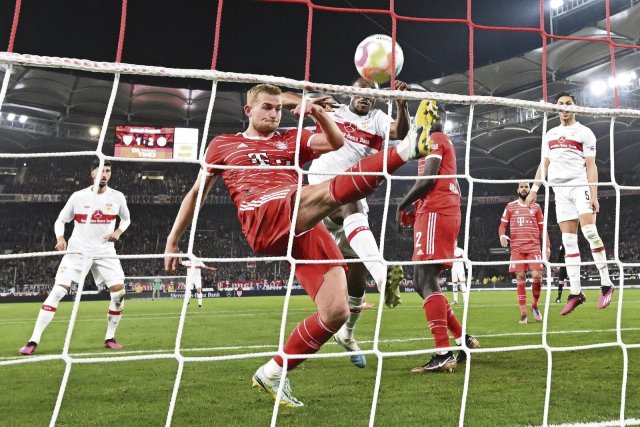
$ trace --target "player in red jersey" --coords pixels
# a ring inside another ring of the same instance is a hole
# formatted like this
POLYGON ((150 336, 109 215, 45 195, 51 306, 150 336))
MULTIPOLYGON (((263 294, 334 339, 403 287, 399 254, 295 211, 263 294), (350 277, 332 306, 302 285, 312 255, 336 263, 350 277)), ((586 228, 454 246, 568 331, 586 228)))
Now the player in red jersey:
MULTIPOLYGON (((526 274, 529 269, 532 273, 532 300, 531 310, 535 321, 543 321, 538 306, 542 283, 542 272, 544 268, 542 262, 541 240, 544 224, 544 217, 540 205, 536 203, 527 206, 525 202, 530 191, 529 182, 520 182, 517 190, 519 198, 507 205, 502 215, 498 232, 501 245, 506 248, 511 244, 511 261, 520 261, 524 260, 531 261, 530 263, 511 263, 509 267, 509 273, 515 273, 517 284, 517 296, 521 317, 519 323, 526 325, 528 321, 526 303, 526 274), (507 226, 510 231, 510 236, 506 235, 507 226)), ((550 255, 548 233, 546 254, 548 260, 550 255)))
MULTIPOLYGON (((403 235, 402 223, 406 221, 406 208, 413 204, 415 213, 414 232, 414 250, 412 260, 417 261, 453 259, 461 221, 461 202, 459 186, 456 178, 428 178, 418 180, 398 205, 396 214, 397 230, 403 235)), ((436 349, 449 347, 449 330, 458 346, 462 344, 462 328, 440 288, 438 277, 443 268, 451 268, 452 262, 447 261, 435 264, 415 264, 413 281, 415 289, 424 300, 423 306, 430 330, 434 337, 436 349)), ((416 135, 409 136, 421 140, 425 140, 429 154, 419 162, 418 175, 424 176, 449 175, 457 175, 455 150, 451 141, 443 132, 443 124, 446 120, 446 112, 433 101, 423 101, 420 106, 416 115, 416 126, 420 126, 416 135)), ((425 365, 412 369, 412 372, 452 371, 466 356, 465 351, 459 351, 456 357, 451 351, 437 351, 425 365)), ((465 335, 466 344, 470 349, 479 347, 478 341, 470 335, 465 335)))
MULTIPOLYGON (((298 260, 336 260, 328 264, 300 264, 295 267, 296 276, 319 310, 304 320, 296 327, 284 346, 284 354, 314 354, 344 323, 349 315, 345 269, 340 250, 322 222, 324 218, 344 204, 356 201, 372 193, 383 181, 383 177, 374 175, 358 176, 343 175, 314 185, 304 186, 297 196, 299 175, 295 169, 260 169, 266 166, 294 166, 296 147, 299 138, 299 165, 303 165, 324 153, 343 147, 342 133, 321 106, 308 102, 304 112, 297 106, 295 114, 311 115, 322 129, 322 133, 314 133, 305 129, 276 132, 281 120, 282 100, 280 88, 262 83, 249 90, 244 110, 249 119, 249 126, 244 133, 219 135, 212 140, 206 151, 207 170, 202 172, 183 201, 167 241, 165 253, 170 254, 178 253, 178 242, 192 220, 201 179, 204 179, 204 200, 219 174, 223 178, 238 212, 238 218, 247 241, 255 252, 278 256, 286 255, 290 231, 295 232, 291 254, 298 260), (297 218, 292 219, 296 196, 300 197, 297 218), (239 166, 239 169, 220 169, 215 166, 239 166)), ((424 155, 424 146, 419 155, 415 141, 407 140, 397 146, 377 153, 361 161, 346 172, 382 172, 385 153, 387 156, 387 170, 392 173, 409 160, 424 155)), ((278 391, 283 373, 283 358, 279 354, 257 370, 253 378, 254 387, 263 389, 275 397, 278 391)), ((288 378, 283 381, 281 404, 293 407, 304 405, 292 395, 288 378)), ((174 257, 166 257, 164 266, 169 273, 174 272, 178 260, 174 257)), ((287 367, 290 371, 304 360, 300 358, 287 359, 287 367)))

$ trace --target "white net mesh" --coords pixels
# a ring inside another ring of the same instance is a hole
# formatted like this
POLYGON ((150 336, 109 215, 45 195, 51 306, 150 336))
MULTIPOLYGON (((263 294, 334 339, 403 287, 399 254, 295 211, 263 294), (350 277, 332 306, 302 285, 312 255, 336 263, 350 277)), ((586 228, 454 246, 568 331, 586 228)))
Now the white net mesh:
MULTIPOLYGON (((469 248, 472 199, 474 195, 474 184, 518 183, 520 179, 502 180, 474 178, 470 171, 474 110, 474 105, 494 105, 543 111, 545 129, 547 113, 560 111, 560 107, 546 103, 494 97, 387 91, 321 84, 275 77, 212 71, 175 69, 124 64, 104 63, 83 60, 0 53, 0 62, 9 64, 9 70, 5 75, 0 93, 0 108, 5 98, 13 65, 60 68, 114 74, 114 79, 96 150, 67 152, 16 154, 0 153, 0 158, 56 157, 92 155, 100 158, 101 166, 105 160, 117 158, 103 154, 103 148, 121 74, 203 79, 212 81, 211 96, 208 106, 204 129, 210 128, 218 82, 232 82, 271 83, 298 89, 330 93, 371 95, 384 100, 405 99, 412 100, 433 99, 450 103, 470 105, 467 129, 465 169, 455 177, 468 180, 469 185, 465 221, 464 247, 469 248)), ((592 116, 610 118, 611 181, 598 184, 614 188, 616 197, 614 259, 607 262, 618 267, 620 274, 620 283, 617 289, 616 341, 566 347, 553 346, 548 343, 548 320, 552 286, 551 268, 561 265, 545 261, 547 272, 546 296, 542 334, 542 343, 538 344, 470 349, 464 344, 451 350, 460 349, 468 354, 464 377, 459 424, 464 425, 474 354, 536 350, 544 350, 547 356, 546 388, 542 424, 548 426, 554 353, 612 347, 620 348, 624 361, 622 385, 620 392, 620 419, 598 425, 640 425, 640 420, 625 418, 625 404, 627 400, 628 349, 640 348, 640 344, 626 344, 622 338, 622 303, 625 290, 623 273, 626 267, 639 267, 640 263, 621 263, 618 250, 620 227, 620 190, 640 190, 640 187, 622 186, 616 181, 614 161, 614 124, 617 117, 640 118, 640 110, 578 107, 562 107, 566 110, 592 116)), ((66 365, 50 424, 55 425, 61 408, 73 364, 143 360, 173 359, 179 362, 165 424, 171 425, 186 362, 208 362, 269 357, 275 355, 274 351, 260 351, 229 355, 198 357, 184 355, 181 346, 189 298, 184 297, 173 352, 101 357, 82 357, 70 355, 69 349, 80 304, 83 285, 81 280, 74 302, 61 354, 0 361, 0 365, 35 363, 50 360, 63 360, 66 365)), ((199 258, 193 252, 205 180, 201 181, 186 252, 182 255, 193 261, 220 263, 263 261, 288 261, 291 266, 283 309, 277 353, 284 357, 283 347, 287 336, 287 317, 296 265, 304 263, 328 263, 332 260, 302 261, 292 257, 293 232, 289 237, 287 255, 279 257, 219 258, 199 258)), ((385 359, 399 356, 428 355, 435 351, 431 348, 409 351, 382 351, 380 344, 380 336, 383 311, 381 303, 377 311, 372 349, 361 352, 377 358, 377 370, 368 425, 376 424, 377 407, 385 359)), ((505 265, 506 261, 484 262, 474 261, 465 256, 464 261, 468 268, 466 295, 462 319, 463 337, 468 329, 468 318, 471 284, 474 266, 505 265)), ((234 167, 206 165, 204 154, 209 135, 204 131, 202 137, 198 160, 144 160, 154 162, 173 162, 198 163, 204 171, 208 167, 229 169, 234 167)), ((0 255, 0 259, 8 259, 60 255, 60 252, 35 252, 24 254, 0 255)), ((330 352, 312 355, 285 355, 290 358, 344 358, 345 352, 330 352)), ((296 155, 296 165, 289 167, 271 166, 275 169, 293 169, 299 174, 298 189, 302 186, 302 176, 307 173, 298 163, 296 155)), ((390 184, 386 188, 382 224, 387 224, 391 190, 390 184)), ((120 259, 164 258, 165 254, 139 254, 135 255, 118 255, 120 259)), ((414 180, 414 176, 394 176, 384 172, 384 176, 390 183, 395 180, 414 180)), ((298 190, 292 218, 294 229, 299 205, 300 191, 298 190)), ((276 425, 279 409, 277 396, 270 425, 276 425)), ((394 262, 384 259, 376 260, 385 264, 416 265, 413 261, 394 262)), ((384 253, 386 227, 382 226, 380 249, 384 253)), ((544 212, 549 212, 549 197, 545 197, 544 212)), ((82 277, 87 275, 89 266, 86 262, 82 277)), ((89 260, 96 258, 91 254, 82 254, 89 260)), ((118 161, 137 161, 118 157, 118 161)), ((593 265, 595 262, 584 262, 580 265, 593 265)), ((303 124, 302 117, 298 124, 300 129, 303 124)))

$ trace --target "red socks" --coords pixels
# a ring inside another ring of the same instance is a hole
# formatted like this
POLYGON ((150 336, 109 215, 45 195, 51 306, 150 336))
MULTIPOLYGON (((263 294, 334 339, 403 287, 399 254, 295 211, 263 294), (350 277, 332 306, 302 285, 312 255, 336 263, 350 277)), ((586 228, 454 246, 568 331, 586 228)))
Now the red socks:
MULTIPOLYGON (((350 175, 344 176, 335 176, 330 183, 330 193, 333 200, 341 204, 345 204, 359 200, 373 193, 384 180, 384 177, 379 175, 368 175, 360 176, 350 175)), ((383 172, 384 150, 363 159, 351 168, 346 172, 383 172)), ((387 171, 391 174, 406 163, 399 155, 395 147, 388 149, 387 171)))
POLYGON ((454 339, 459 339, 462 335, 462 328, 460 324, 452 310, 450 305, 447 301, 447 316, 448 328, 452 335, 454 339))
POLYGON ((526 301, 526 289, 525 285, 526 281, 525 278, 521 278, 517 277, 517 298, 521 314, 521 316, 527 316, 526 301))
POLYGON ((533 299, 532 304, 532 308, 537 308, 538 306, 538 302, 540 297, 542 285, 542 281, 541 277, 533 277, 532 290, 532 295, 533 299))
MULTIPOLYGON (((423 307, 429 326, 431 332, 434 337, 435 347, 438 348, 449 347, 448 324, 448 311, 450 311, 446 298, 440 293, 432 293, 424 300, 423 307)), ((450 314, 455 318, 453 313, 450 314)))
MULTIPOLYGON (((317 352, 323 344, 329 340, 337 331, 325 324, 320 317, 318 311, 299 323, 285 343, 283 350, 288 354, 312 354, 317 352)), ((300 358, 288 359, 287 371, 291 371, 306 359, 300 358)), ((278 354, 273 358, 279 366, 283 367, 283 360, 278 354)))

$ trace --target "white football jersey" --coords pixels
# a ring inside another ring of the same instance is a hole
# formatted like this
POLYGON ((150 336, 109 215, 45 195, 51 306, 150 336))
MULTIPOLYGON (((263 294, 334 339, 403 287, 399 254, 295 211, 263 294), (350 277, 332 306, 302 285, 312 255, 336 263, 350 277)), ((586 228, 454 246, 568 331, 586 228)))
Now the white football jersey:
POLYGON ((72 194, 59 215, 58 220, 67 223, 73 220, 75 221, 74 229, 68 243, 68 251, 88 252, 93 254, 108 255, 115 254, 114 242, 109 242, 104 238, 115 230, 116 218, 120 217, 123 230, 130 224, 130 215, 124 194, 119 191, 109 188, 102 194, 93 194, 91 186, 72 194))
POLYGON ((558 126, 548 131, 543 138, 543 142, 542 149, 544 158, 548 158, 550 162, 547 174, 550 184, 588 184, 586 169, 585 157, 596 157, 596 138, 593 132, 589 128, 577 122, 570 126, 558 126))
MULTIPOLYGON (((344 145, 340 149, 323 154, 310 165, 309 172, 321 172, 337 174, 348 169, 364 158, 381 150, 392 119, 385 113, 378 109, 371 109, 367 115, 361 116, 351 112, 348 105, 343 105, 330 114, 344 136, 344 145)), ((309 183, 324 181, 332 178, 332 175, 313 175, 309 174, 309 183)))
POLYGON ((192 263, 193 262, 189 260, 181 261, 181 265, 185 266, 187 269, 187 273, 193 280, 197 280, 201 279, 201 269, 206 265, 202 261, 198 260, 192 263), (191 268, 192 264, 194 267, 193 269, 191 268))

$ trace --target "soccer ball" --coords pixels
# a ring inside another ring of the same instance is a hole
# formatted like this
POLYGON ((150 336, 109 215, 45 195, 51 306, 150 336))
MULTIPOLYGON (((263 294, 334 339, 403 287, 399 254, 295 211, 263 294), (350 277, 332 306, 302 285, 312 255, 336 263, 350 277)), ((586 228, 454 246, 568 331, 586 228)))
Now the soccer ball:
MULTIPOLYGON (((391 79, 392 69, 392 38, 386 35, 376 34, 365 38, 358 46, 355 53, 354 62, 358 73, 365 79, 379 83, 386 83, 391 79)), ((396 76, 400 73, 404 60, 403 51, 396 42, 395 49, 395 72, 396 76)))

